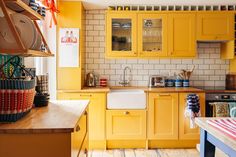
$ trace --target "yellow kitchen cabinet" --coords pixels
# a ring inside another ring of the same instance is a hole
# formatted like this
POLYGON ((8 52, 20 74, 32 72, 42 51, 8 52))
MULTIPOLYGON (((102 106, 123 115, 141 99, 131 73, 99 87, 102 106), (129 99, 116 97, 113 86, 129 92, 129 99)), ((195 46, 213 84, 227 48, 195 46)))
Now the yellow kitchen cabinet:
POLYGON ((230 72, 232 73, 236 73, 236 59, 232 60, 230 62, 230 72))
POLYGON ((88 139, 88 135, 86 133, 86 137, 84 139, 83 144, 79 153, 79 156, 74 156, 77 157, 88 157, 88 141, 89 143, 88 139))
POLYGON ((107 110, 106 113, 106 126, 107 140, 135 140, 146 139, 146 110, 107 110))
MULTIPOLYGON (((199 127, 194 128, 190 128, 190 122, 189 118, 184 116, 184 113, 186 105, 186 98, 189 93, 179 93, 179 139, 182 140, 199 140, 200 136, 200 131, 199 127)), ((200 104, 201 116, 205 116, 205 93, 197 93, 197 95, 199 95, 200 100, 200 104)))
POLYGON ((71 134, 71 139, 72 143, 71 141, 72 153, 72 157, 77 157, 78 153, 80 153, 80 152, 82 148, 82 146, 84 143, 88 129, 87 131, 87 110, 82 116, 79 121, 76 127, 74 132, 72 133, 71 134))
POLYGON ((196 22, 196 17, 195 13, 172 13, 168 15, 168 48, 169 56, 173 58, 184 57, 188 58, 189 57, 195 57, 196 55, 196 33, 195 35, 196 29, 196 22))
POLYGON ((178 138, 178 93, 149 93, 149 97, 148 118, 148 139, 151 140, 177 140, 178 138))
POLYGON ((62 53, 66 54, 67 53, 68 53, 68 58, 69 58, 73 56, 70 56, 68 52, 61 52, 57 52, 57 90, 77 90, 82 88, 84 83, 84 75, 85 63, 84 65, 85 59, 85 39, 84 41, 85 35, 85 12, 83 7, 82 2, 70 1, 58 1, 58 8, 60 8, 60 14, 58 14, 57 19, 58 17, 57 32, 57 49, 59 50, 60 39, 59 38, 60 29, 65 28, 79 28, 79 37, 78 35, 79 43, 78 58, 75 59, 77 59, 79 64, 78 67, 60 67, 60 55, 62 53))
POLYGON ((126 12, 122 13, 120 12, 116 13, 112 13, 108 12, 106 16, 106 56, 109 57, 136 57, 137 55, 137 14, 132 12, 126 12))
POLYGON ((138 48, 139 56, 142 57, 166 57, 167 55, 167 14, 147 14, 143 13, 145 14, 138 14, 138 48))
POLYGON ((197 40, 234 40, 234 13, 230 12, 216 12, 212 13, 197 13, 197 40))
POLYGON ((89 145, 89 149, 104 149, 106 148, 105 129, 105 124, 106 98, 106 94, 104 93, 63 93, 59 92, 58 95, 58 99, 71 100, 90 100, 89 106, 88 127, 89 145))

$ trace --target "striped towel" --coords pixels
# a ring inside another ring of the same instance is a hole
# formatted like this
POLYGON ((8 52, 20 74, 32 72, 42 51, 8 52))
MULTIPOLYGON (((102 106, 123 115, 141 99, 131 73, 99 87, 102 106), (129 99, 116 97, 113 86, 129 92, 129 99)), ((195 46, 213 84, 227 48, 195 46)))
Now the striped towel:
POLYGON ((221 118, 223 119, 219 119, 207 120, 207 123, 214 127, 218 130, 221 131, 221 132, 226 134, 235 140, 236 140, 236 119, 234 118, 221 118))

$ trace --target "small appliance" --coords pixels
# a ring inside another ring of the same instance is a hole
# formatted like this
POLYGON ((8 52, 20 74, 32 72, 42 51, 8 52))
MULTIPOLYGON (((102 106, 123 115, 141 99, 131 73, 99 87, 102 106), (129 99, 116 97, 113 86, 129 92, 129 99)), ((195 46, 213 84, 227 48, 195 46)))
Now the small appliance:
POLYGON ((86 76, 86 83, 87 87, 95 87, 96 86, 96 82, 97 78, 95 74, 93 73, 95 72, 89 72, 86 76))
POLYGON ((164 76, 156 75, 151 75, 149 78, 149 88, 166 87, 165 86, 165 77, 164 76))

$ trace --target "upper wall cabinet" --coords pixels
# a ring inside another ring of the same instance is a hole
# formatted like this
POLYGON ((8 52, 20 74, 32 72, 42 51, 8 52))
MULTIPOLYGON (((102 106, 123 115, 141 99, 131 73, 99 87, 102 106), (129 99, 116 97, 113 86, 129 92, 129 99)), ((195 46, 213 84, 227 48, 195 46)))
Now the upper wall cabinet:
POLYGON ((138 14, 138 46, 139 56, 144 57, 166 57, 167 55, 167 15, 165 14, 138 14))
POLYGON ((137 18, 137 14, 131 12, 127 12, 123 14, 118 12, 119 13, 112 13, 107 14, 106 25, 106 48, 107 54, 106 52, 107 57, 133 57, 137 56, 136 48, 137 44, 136 45, 137 37, 137 29, 136 31, 137 25, 136 26, 137 18))
POLYGON ((196 15, 193 13, 173 13, 168 15, 168 48, 169 56, 174 57, 195 57, 196 53, 196 43, 195 26, 196 24, 195 19, 196 15))
POLYGON ((222 13, 219 12, 215 13, 198 13, 197 16, 197 40, 233 40, 234 38, 234 13, 229 12, 227 13, 222 13))

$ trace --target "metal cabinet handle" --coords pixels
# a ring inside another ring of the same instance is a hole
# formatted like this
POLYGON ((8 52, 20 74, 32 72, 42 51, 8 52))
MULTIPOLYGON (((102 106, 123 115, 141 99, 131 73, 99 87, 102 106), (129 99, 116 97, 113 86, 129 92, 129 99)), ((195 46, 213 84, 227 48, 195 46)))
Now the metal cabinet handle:
POLYGON ((80 126, 78 124, 76 127, 76 132, 80 131, 80 126))
POLYGON ((170 94, 158 94, 158 96, 170 96, 170 94))
POLYGON ((81 97, 92 97, 92 95, 90 94, 80 94, 81 97))
POLYGON ((124 114, 127 115, 130 113, 127 111, 125 111, 124 114))

